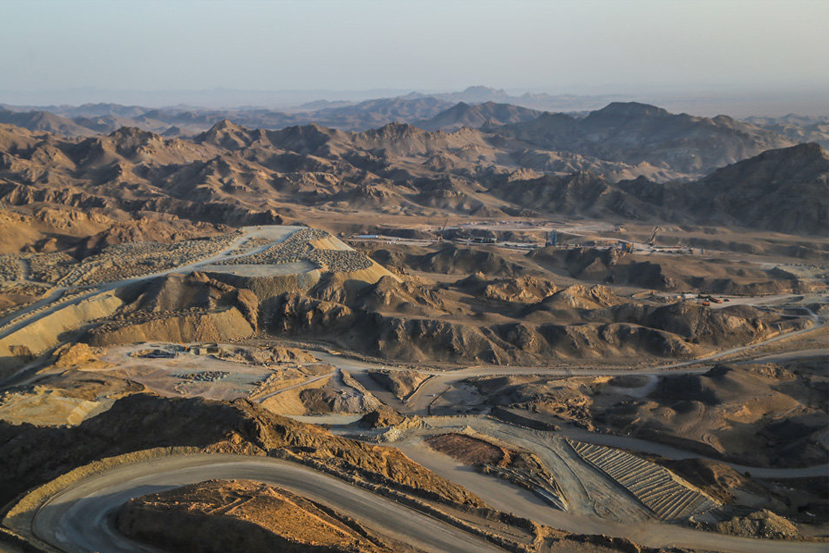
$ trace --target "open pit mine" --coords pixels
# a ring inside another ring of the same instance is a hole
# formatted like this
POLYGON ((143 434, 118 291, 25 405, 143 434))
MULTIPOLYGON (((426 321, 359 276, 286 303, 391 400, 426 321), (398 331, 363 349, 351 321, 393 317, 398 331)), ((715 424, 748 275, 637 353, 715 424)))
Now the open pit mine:
POLYGON ((828 510, 827 152, 818 143, 802 144, 748 122, 690 117, 634 103, 612 105, 577 118, 513 111, 525 119, 472 127, 454 123, 467 104, 414 124, 393 123, 377 129, 343 130, 311 124, 254 131, 226 119, 173 137, 129 126, 104 134, 64 134, 0 125, 0 552, 364 552, 667 553, 671 552, 806 553, 826 551, 828 510), (604 151, 590 141, 600 131, 609 137, 604 151), (679 162, 681 151, 697 155, 695 164, 679 162))

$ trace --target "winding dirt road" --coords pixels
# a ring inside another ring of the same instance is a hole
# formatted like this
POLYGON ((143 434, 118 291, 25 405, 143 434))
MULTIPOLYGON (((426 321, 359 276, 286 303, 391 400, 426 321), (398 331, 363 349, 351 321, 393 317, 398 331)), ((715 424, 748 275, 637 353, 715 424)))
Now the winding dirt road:
POLYGON ((159 550, 141 545, 119 534, 113 527, 113 513, 130 498, 210 479, 248 479, 279 486, 329 506, 356 519, 374 530, 428 551, 439 553, 478 552, 500 552, 504 550, 461 530, 403 506, 395 502, 306 467, 274 459, 248 456, 198 454, 167 457, 118 467, 82 480, 48 500, 37 512, 32 525, 33 531, 37 537, 62 550, 71 553, 130 553, 138 551, 155 553, 159 550))
MULTIPOLYGON (((377 531, 429 551, 440 552, 498 552, 503 550, 470 534, 369 492, 308 468, 275 459, 243 456, 199 454, 167 457, 118 467, 82 480, 49 499, 36 514, 32 526, 37 537, 68 553, 124 553, 137 551, 156 553, 160 550, 140 545, 120 535, 113 527, 113 514, 129 498, 210 479, 248 479, 280 486, 335 508, 377 531)), ((528 498, 521 497, 522 491, 505 495, 501 481, 466 470, 462 483, 493 506, 568 531, 622 536, 652 547, 683 546, 726 552, 757 553, 815 553, 828 551, 825 543, 806 543, 739 538, 646 521, 623 523, 571 515, 547 507, 528 493, 528 498)), ((407 448, 408 453, 438 473, 459 480, 459 473, 453 465, 434 455, 422 456, 407 448)))

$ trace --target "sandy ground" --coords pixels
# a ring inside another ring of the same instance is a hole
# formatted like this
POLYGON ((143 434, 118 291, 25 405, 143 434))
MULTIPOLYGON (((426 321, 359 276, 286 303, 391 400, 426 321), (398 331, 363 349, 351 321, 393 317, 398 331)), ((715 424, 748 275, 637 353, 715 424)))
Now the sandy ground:
POLYGON ((129 354, 147 348, 142 346, 131 346, 111 349, 101 359, 115 366, 109 372, 140 383, 158 394, 173 397, 190 397, 199 396, 211 399, 231 400, 250 395, 256 388, 272 371, 269 367, 255 366, 216 359, 210 356, 204 356, 182 353, 171 359, 150 359, 130 356, 129 354), (206 371, 227 372, 227 376, 214 382, 204 382, 188 380, 181 376, 208 372, 206 371))
POLYGON ((19 395, 15 394, 4 397, 0 409, 0 420, 15 424, 27 423, 48 426, 73 426, 79 424, 84 420, 106 411, 115 403, 115 398, 102 398, 94 400, 86 400, 81 398, 65 397, 54 393, 44 392, 45 393, 23 394, 19 395))
MULTIPOLYGON (((264 391, 262 387, 268 377, 286 369, 290 366, 252 364, 217 358, 211 355, 197 355, 185 352, 176 353, 173 358, 149 358, 132 356, 137 352, 153 349, 146 344, 110 348, 100 359, 113 366, 102 371, 141 383, 158 394, 173 397, 203 397, 211 399, 230 400, 249 396, 260 391, 268 392, 256 399, 262 400, 281 390, 305 384, 318 378, 317 364, 310 364, 308 369, 291 365, 298 378, 286 380, 284 386, 277 384, 264 391), (228 373, 215 381, 202 381, 187 377, 211 372, 228 373)), ((152 344, 159 349, 174 350, 175 346, 171 344, 152 344)))

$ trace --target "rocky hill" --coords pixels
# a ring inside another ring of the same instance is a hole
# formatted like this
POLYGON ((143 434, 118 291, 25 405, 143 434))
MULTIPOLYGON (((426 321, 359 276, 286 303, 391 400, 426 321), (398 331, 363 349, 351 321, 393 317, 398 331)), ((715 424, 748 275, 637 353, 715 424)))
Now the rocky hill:
POLYGON ((0 109, 0 123, 12 124, 36 131, 47 131, 72 137, 112 133, 122 127, 134 127, 169 136, 196 135, 226 119, 241 127, 273 130, 312 124, 349 131, 363 131, 394 123, 410 123, 424 129, 452 131, 462 127, 481 128, 496 135, 494 144, 515 154, 527 150, 567 154, 635 167, 644 164, 682 174, 702 174, 770 149, 807 141, 827 142, 827 122, 807 120, 793 116, 779 120, 759 118, 737 121, 725 116, 710 118, 670 113, 658 107, 635 103, 612 103, 585 116, 541 112, 538 107, 554 110, 557 104, 544 95, 511 96, 501 91, 477 87, 456 95, 417 95, 369 100, 355 104, 311 105, 291 111, 277 111, 269 109, 235 109, 217 110, 178 108, 153 109, 105 104, 76 107, 52 106, 36 109, 24 108, 0 109))
POLYGON ((585 171, 563 176, 549 175, 534 179, 501 183, 490 190, 497 196, 514 204, 536 210, 541 213, 555 213, 565 215, 581 215, 601 218, 611 216, 624 218, 643 219, 649 218, 654 215, 653 206, 627 191, 620 185, 615 185, 598 175, 589 171, 585 171))
POLYGON ((644 162, 657 166, 662 165, 683 173, 700 174, 758 154, 766 150, 793 145, 791 141, 778 134, 726 116, 711 118, 697 117, 686 114, 672 114, 658 107, 631 102, 627 103, 613 103, 580 119, 563 114, 545 114, 532 121, 505 126, 495 132, 506 140, 517 140, 536 148, 577 153, 581 155, 636 165, 644 162))
POLYGON ((698 213, 700 221, 712 224, 734 223, 743 226, 792 233, 826 234, 828 227, 828 152, 816 143, 807 143, 789 148, 767 151, 758 156, 721 169, 694 184, 666 187, 674 198, 673 205, 685 205, 687 210, 698 213))
POLYGON ((680 222, 716 225, 730 225, 781 232, 818 235, 826 234, 828 223, 828 154, 820 145, 812 143, 764 152, 757 156, 720 169, 705 178, 690 182, 657 183, 641 178, 613 183, 591 172, 576 173, 565 176, 548 175, 537 179, 503 181, 490 188, 491 193, 516 205, 544 213, 595 217, 680 222))
POLYGON ((368 100, 356 104, 310 105, 287 111, 268 109, 221 109, 171 108, 153 109, 136 106, 122 106, 114 104, 89 104, 75 107, 59 106, 45 106, 40 108, 15 107, 11 109, 0 109, 0 123, 13 124, 32 130, 43 130, 71 137, 110 133, 124 126, 131 126, 162 134, 174 129, 176 134, 198 134, 226 118, 238 125, 272 130, 313 123, 344 130, 361 131, 395 122, 412 122, 430 118, 451 106, 452 102, 432 97, 410 98, 397 97, 368 100))
POLYGON ((525 108, 544 111, 568 111, 593 109, 619 97, 613 95, 595 96, 579 96, 570 94, 554 95, 543 93, 533 93, 529 92, 519 95, 513 95, 504 90, 480 85, 466 87, 463 91, 430 94, 412 93, 402 98, 424 98, 431 97, 452 103, 463 102, 469 104, 476 104, 489 102, 506 103, 525 108))

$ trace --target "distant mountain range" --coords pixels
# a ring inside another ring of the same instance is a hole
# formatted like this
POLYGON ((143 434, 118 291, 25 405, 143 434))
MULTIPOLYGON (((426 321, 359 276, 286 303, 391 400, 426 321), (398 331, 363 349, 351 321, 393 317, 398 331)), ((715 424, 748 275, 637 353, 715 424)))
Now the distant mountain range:
POLYGON ((461 102, 429 119, 414 122, 413 124, 426 130, 456 131, 462 127, 475 128, 480 128, 484 126, 493 127, 500 125, 530 121, 541 116, 544 112, 538 111, 510 104, 500 104, 489 101, 481 104, 469 104, 461 102))
MULTIPOLYGON (((727 117, 703 118, 682 114, 674 116, 656 107, 630 102, 612 102, 602 109, 586 110, 601 106, 608 97, 554 96, 543 94, 512 96, 501 90, 484 87, 471 87, 461 92, 428 95, 415 93, 397 97, 368 100, 359 103, 317 101, 282 111, 256 108, 210 109, 175 107, 156 109, 107 103, 72 106, 0 106, 0 122, 34 130, 82 137, 110 133, 126 125, 168 136, 190 136, 203 132, 224 119, 249 128, 276 129, 313 123, 326 127, 359 132, 393 123, 410 123, 426 130, 454 131, 463 127, 478 128, 525 142, 532 148, 524 158, 536 158, 538 170, 554 170, 534 151, 539 148, 635 164, 645 160, 651 163, 664 155, 621 155, 603 151, 606 134, 616 128, 623 137, 641 122, 637 149, 649 146, 643 139, 651 132, 678 132, 678 142, 673 155, 683 156, 683 140, 697 140, 690 134, 695 126, 706 138, 705 126, 710 124, 720 127, 720 131, 760 138, 758 143, 745 151, 733 151, 733 144, 728 144, 727 151, 709 160, 686 159, 685 163, 672 162, 672 169, 683 164, 683 172, 697 173, 738 160, 768 148, 804 142, 817 142, 828 148, 828 118, 813 118, 791 115, 779 118, 753 118, 737 122, 727 117), (775 136, 783 138, 786 142, 776 142, 775 136), (627 116, 622 109, 633 111, 627 116)), ((610 150, 620 150, 618 144, 610 150)), ((552 165, 562 165, 558 159, 552 165)))
MULTIPOLYGON (((55 107, 60 114, 41 110, 31 111, 0 110, 0 122, 36 131, 43 131, 73 137, 87 137, 110 133, 122 127, 135 127, 168 137, 194 136, 225 120, 244 127, 274 130, 314 123, 322 127, 360 132, 394 123, 408 123, 425 130, 451 132, 464 128, 479 130, 487 143, 507 152, 511 161, 502 163, 549 173, 557 173, 590 170, 612 180, 641 176, 660 181, 701 176, 715 169, 770 149, 790 146, 805 140, 827 145, 827 121, 791 116, 780 119, 757 119, 753 122, 735 120, 726 116, 709 118, 670 113, 658 107, 631 102, 614 102, 601 109, 585 113, 551 113, 513 105, 493 102, 452 104, 441 98, 411 95, 404 97, 370 100, 356 104, 315 106, 307 111, 283 112, 261 109, 197 111, 177 108, 155 109, 107 104, 55 107)), ((464 92, 473 97, 500 95, 499 91, 485 89, 464 92)))
MULTIPOLYGON (((168 138, 132 126, 104 135, 70 138, 44 131, 0 124, 0 202, 14 206, 47 206, 125 214, 156 212, 196 221, 237 225, 300 221, 306 208, 445 217, 449 212, 484 217, 550 215, 601 216, 614 220, 697 222, 812 234, 827 233, 827 152, 817 144, 794 145, 779 134, 727 118, 695 118, 640 104, 612 104, 585 117, 545 114, 531 120, 503 125, 489 124, 483 129, 462 128, 454 132, 428 131, 409 124, 392 123, 362 132, 350 132, 314 124, 290 126, 279 130, 250 129, 224 119, 192 138, 168 138)), ((464 118, 502 113, 503 108, 495 104, 477 109, 456 109, 450 112, 464 118)), ((26 120, 38 125, 61 124, 44 115, 26 120)), ((527 111, 505 110, 510 117, 528 116, 527 111)))
POLYGON ((471 86, 463 91, 437 94, 428 94, 413 93, 402 97, 407 99, 420 98, 430 96, 454 104, 458 103, 479 104, 490 102, 513 105, 541 111, 578 111, 595 109, 610 102, 624 100, 623 96, 610 94, 598 96, 574 95, 552 95, 544 93, 527 93, 517 96, 509 94, 503 90, 482 86, 471 86))
POLYGON ((796 143, 815 142, 823 145, 826 150, 828 141, 828 117, 807 117, 791 114, 780 117, 750 117, 744 120, 760 127, 777 133, 796 143))

